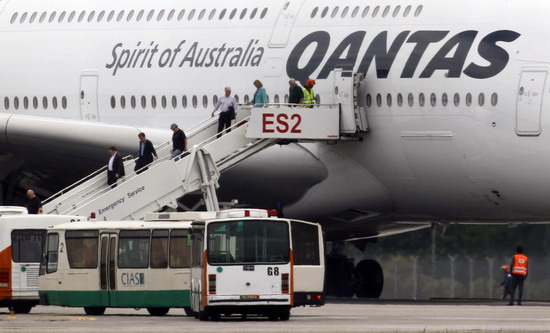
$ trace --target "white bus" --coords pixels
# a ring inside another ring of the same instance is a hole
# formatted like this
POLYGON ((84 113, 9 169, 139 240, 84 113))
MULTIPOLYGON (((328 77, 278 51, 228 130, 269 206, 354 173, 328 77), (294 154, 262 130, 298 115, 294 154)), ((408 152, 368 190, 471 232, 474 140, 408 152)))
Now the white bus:
POLYGON ((102 315, 107 307, 126 308, 147 308, 150 314, 161 316, 167 314, 170 308, 183 308, 190 315, 190 240, 188 236, 192 221, 182 221, 182 213, 165 214, 164 222, 158 220, 163 214, 153 214, 153 219, 157 217, 157 221, 95 221, 64 224, 48 229, 45 255, 41 265, 40 288, 41 304, 84 308, 86 315, 102 315))
POLYGON ((38 284, 39 265, 45 240, 46 229, 50 226, 79 220, 83 217, 73 216, 28 215, 25 207, 0 207, 0 307, 12 307, 16 313, 29 313, 33 307, 39 303, 38 284))
POLYGON ((271 320, 289 320, 291 307, 306 305, 319 306, 324 304, 324 248, 321 228, 318 224, 302 221, 270 217, 265 210, 249 209, 236 209, 219 212, 215 219, 194 222, 192 228, 193 242, 192 249, 191 280, 192 310, 199 320, 218 319, 223 315, 239 314, 243 316, 250 314, 266 316, 271 320))

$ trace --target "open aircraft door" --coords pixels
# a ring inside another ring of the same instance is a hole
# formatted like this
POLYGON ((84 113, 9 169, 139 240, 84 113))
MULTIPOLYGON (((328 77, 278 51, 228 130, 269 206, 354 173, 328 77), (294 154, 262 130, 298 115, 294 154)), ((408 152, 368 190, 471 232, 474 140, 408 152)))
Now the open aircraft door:
POLYGON ((358 89, 362 80, 364 79, 364 74, 354 73, 351 71, 345 71, 338 69, 333 72, 334 78, 334 90, 335 98, 334 102, 341 105, 341 109, 340 132, 343 134, 354 134, 361 130, 363 132, 368 131, 368 126, 365 109, 365 108, 358 106, 358 89))
POLYGON ((541 111, 543 100, 544 88, 547 75, 547 68, 539 67, 534 67, 530 68, 524 68, 521 74, 520 82, 517 94, 516 125, 516 133, 520 136, 538 136, 541 132, 541 111))

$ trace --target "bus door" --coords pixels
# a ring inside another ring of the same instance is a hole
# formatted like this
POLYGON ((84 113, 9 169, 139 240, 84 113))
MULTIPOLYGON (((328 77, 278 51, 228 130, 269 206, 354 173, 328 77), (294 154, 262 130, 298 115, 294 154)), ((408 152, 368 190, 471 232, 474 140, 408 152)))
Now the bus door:
POLYGON ((100 290, 101 304, 105 306, 112 306, 117 304, 116 294, 111 291, 116 291, 117 287, 116 280, 116 264, 117 242, 117 234, 113 233, 102 233, 101 236, 100 279, 100 290))

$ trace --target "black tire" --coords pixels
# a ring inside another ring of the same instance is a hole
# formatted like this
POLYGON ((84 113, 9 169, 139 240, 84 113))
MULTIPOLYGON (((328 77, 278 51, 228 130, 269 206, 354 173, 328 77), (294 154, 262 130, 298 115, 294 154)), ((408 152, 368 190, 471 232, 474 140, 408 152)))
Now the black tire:
POLYGON ((13 307, 15 313, 18 314, 26 314, 30 313, 31 310, 33 306, 29 305, 18 305, 13 307))
POLYGON ((162 308, 147 308, 147 312, 148 311, 150 315, 155 316, 163 316, 167 314, 169 312, 170 308, 160 307, 162 308))
POLYGON ((104 314, 106 309, 106 307, 84 307, 84 310, 87 315, 99 316, 104 314))
POLYGON ((191 317, 195 316, 195 312, 189 307, 185 307, 184 310, 187 317, 191 317))
POLYGON ((221 314, 217 312, 214 312, 210 314, 210 320, 215 321, 220 321, 221 319, 221 314))
POLYGON ((384 281, 384 277, 382 269, 379 263, 374 260, 368 259, 360 262, 355 269, 355 275, 358 283, 356 287, 355 293, 358 298, 379 298, 382 292, 383 288, 384 281))
POLYGON ((205 311, 199 311, 198 314, 198 319, 201 321, 207 321, 209 320, 209 316, 207 312, 205 311))
POLYGON ((279 317, 281 321, 288 321, 290 317, 290 310, 286 310, 288 311, 285 311, 279 314, 279 317))
POLYGON ((270 313, 266 315, 270 321, 277 321, 280 315, 277 313, 270 313))

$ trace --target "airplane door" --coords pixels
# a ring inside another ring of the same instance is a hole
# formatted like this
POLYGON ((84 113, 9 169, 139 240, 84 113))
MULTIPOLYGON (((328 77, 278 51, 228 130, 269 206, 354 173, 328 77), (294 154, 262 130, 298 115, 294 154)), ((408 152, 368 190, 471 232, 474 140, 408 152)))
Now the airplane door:
POLYGON ((97 73, 91 72, 93 73, 81 73, 81 87, 80 91, 81 105, 81 119, 84 120, 95 121, 99 121, 98 108, 97 96, 98 92, 98 77, 97 73))
POLYGON ((287 46, 289 37, 292 29, 293 24, 301 7, 303 3, 303 0, 289 0, 285 2, 285 3, 280 13, 273 30, 269 43, 269 47, 276 47, 281 48, 287 46))
POLYGON ((520 83, 518 90, 517 100, 516 121, 516 134, 522 136, 538 136, 541 132, 541 112, 544 88, 547 74, 547 70, 542 68, 527 69, 529 70, 524 69, 521 74, 520 83))
POLYGON ((100 287, 101 291, 108 291, 106 292, 101 292, 101 302, 103 306, 117 306, 117 300, 113 291, 117 290, 116 281, 116 266, 117 234, 113 234, 105 233, 101 235, 101 246, 100 269, 100 287))

